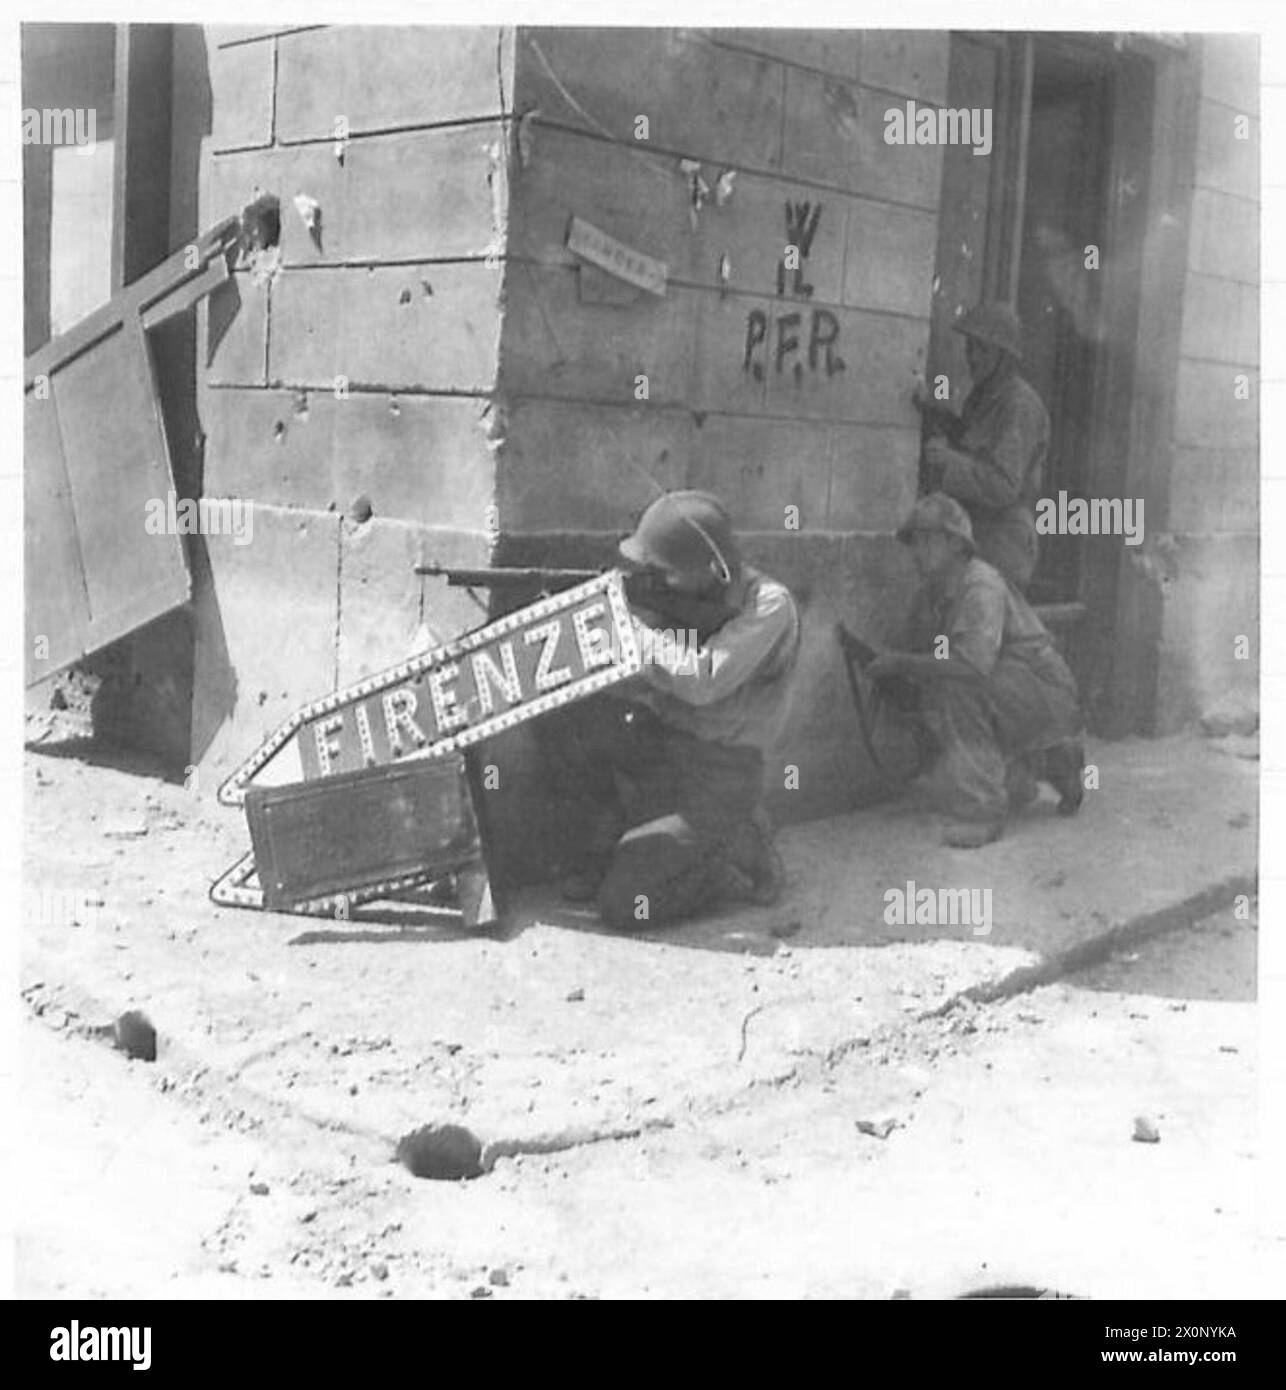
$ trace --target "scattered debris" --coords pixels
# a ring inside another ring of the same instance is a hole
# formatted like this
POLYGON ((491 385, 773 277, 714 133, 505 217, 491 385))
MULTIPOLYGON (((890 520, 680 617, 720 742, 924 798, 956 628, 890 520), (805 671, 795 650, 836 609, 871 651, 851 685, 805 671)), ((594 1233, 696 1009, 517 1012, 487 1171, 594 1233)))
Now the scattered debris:
POLYGON ((570 991, 565 997, 567 1002, 582 1002, 585 998, 585 993, 583 988, 577 987, 570 991))
POLYGON ((270 1188, 268 1183, 261 1181, 254 1181, 249 1186, 249 1190, 253 1195, 260 1196, 269 1196, 270 1188))
POLYGON ((859 1133, 865 1134, 882 1140, 886 1139, 893 1130, 899 1127, 899 1121, 893 1117, 883 1117, 875 1120, 867 1119, 856 1119, 855 1125, 859 1133))
POLYGON ((1220 1044, 1218 1050, 1223 1053, 1232 1053, 1234 1054, 1239 1052, 1239 1048, 1234 1045, 1220 1044))
POLYGON ((1144 1114, 1134 1117, 1132 1138, 1135 1142, 1155 1144, 1160 1141, 1159 1131, 1154 1121, 1144 1114))
POLYGON ((118 820, 105 827, 102 834, 109 838, 128 839, 145 837, 149 832, 149 828, 146 822, 141 818, 131 818, 118 820))
POLYGON ((382 1282, 387 1280, 389 1276, 389 1270, 387 1264, 379 1260, 371 1265, 371 1273, 374 1278, 382 1282))
POLYGON ((453 1124, 425 1126, 402 1137, 397 1146, 396 1157, 415 1177, 438 1180, 474 1179, 483 1174, 481 1141, 469 1129, 453 1124))
POLYGON ((490 1271, 488 1278, 490 1285, 498 1287, 509 1287, 509 1277, 507 1272, 503 1267, 499 1267, 490 1271))
POLYGON ((1216 738, 1232 735, 1247 737, 1255 733, 1259 726, 1259 712, 1242 697, 1233 696, 1221 701, 1201 715, 1199 722, 1202 731, 1207 737, 1216 738))
POLYGON ((487 1299, 493 1297, 493 1292, 491 1288, 481 1285, 472 1289, 470 1293, 470 1298, 475 1300, 482 1299, 487 1299))

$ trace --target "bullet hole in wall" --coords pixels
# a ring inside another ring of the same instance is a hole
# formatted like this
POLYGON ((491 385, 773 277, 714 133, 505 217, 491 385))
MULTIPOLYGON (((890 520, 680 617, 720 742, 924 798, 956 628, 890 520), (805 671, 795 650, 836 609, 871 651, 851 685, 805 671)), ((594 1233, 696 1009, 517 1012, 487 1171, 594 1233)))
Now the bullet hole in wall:
POLYGON ((272 279, 279 269, 281 228, 280 203, 276 196, 262 193, 242 209, 240 223, 239 263, 250 270, 252 282, 262 284, 272 279))

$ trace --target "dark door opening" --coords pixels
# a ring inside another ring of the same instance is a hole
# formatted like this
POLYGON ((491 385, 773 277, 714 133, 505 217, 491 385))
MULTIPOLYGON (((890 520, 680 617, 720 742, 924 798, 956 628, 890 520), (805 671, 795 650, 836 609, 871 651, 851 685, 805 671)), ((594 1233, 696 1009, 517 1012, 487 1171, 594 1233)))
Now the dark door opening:
MULTIPOLYGON (((1034 46, 1025 190, 1016 302, 1024 328, 1025 351, 1022 372, 1044 400, 1051 419, 1050 446, 1041 496, 1086 496, 1094 444, 1095 386, 1102 332, 1100 289, 1104 278, 1095 263, 1116 250, 1107 241, 1112 81, 1110 72, 1100 61, 1036 40, 1034 46)), ((1031 584, 1030 597, 1036 603, 1064 603, 1080 600, 1086 554, 1082 536, 1042 535, 1038 567, 1031 584)))

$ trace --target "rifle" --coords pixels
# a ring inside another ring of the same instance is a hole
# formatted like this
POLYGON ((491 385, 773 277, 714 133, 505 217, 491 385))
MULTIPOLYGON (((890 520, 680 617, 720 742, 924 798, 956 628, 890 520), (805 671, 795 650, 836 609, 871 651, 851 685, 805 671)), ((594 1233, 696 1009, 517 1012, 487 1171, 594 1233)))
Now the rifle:
MULTIPOLYGON (((625 593, 629 605, 648 620, 659 619, 659 626, 695 630, 702 644, 737 612, 721 595, 712 597, 677 592, 662 583, 658 570, 640 568, 625 571, 625 593)), ((414 567, 416 574, 444 577, 450 587, 513 588, 537 584, 543 594, 553 593, 595 577, 603 571, 589 569, 530 567, 499 567, 456 569, 432 562, 414 567)))
MULTIPOLYGON (((920 691, 916 683, 896 674, 872 679, 869 697, 864 698, 859 678, 880 654, 878 650, 852 633, 841 623, 835 623, 835 634, 840 647, 866 754, 875 768, 885 775, 889 772, 876 751, 874 733, 881 709, 886 704, 908 715, 915 714, 921 707, 920 691)), ((919 761, 923 764, 925 756, 920 735, 913 725, 919 761)))
POLYGON ((545 593, 557 592, 598 576, 602 571, 591 569, 527 567, 449 568, 434 562, 414 566, 414 573, 445 578, 449 586, 499 588, 538 584, 545 593))

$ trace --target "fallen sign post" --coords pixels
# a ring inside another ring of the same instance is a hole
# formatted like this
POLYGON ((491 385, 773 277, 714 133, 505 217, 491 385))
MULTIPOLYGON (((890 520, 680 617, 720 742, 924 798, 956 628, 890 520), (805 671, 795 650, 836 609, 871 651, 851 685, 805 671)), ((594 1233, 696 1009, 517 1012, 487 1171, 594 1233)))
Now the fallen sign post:
POLYGON ((366 899, 452 872, 461 888, 466 925, 476 925, 492 908, 483 839, 462 752, 485 739, 635 675, 641 663, 620 572, 608 571, 306 706, 281 725, 219 788, 218 799, 225 805, 245 805, 255 849, 253 869, 243 859, 226 872, 211 891, 216 902, 316 914, 359 893, 366 899), (445 759, 452 763, 450 774, 410 765, 445 759))

